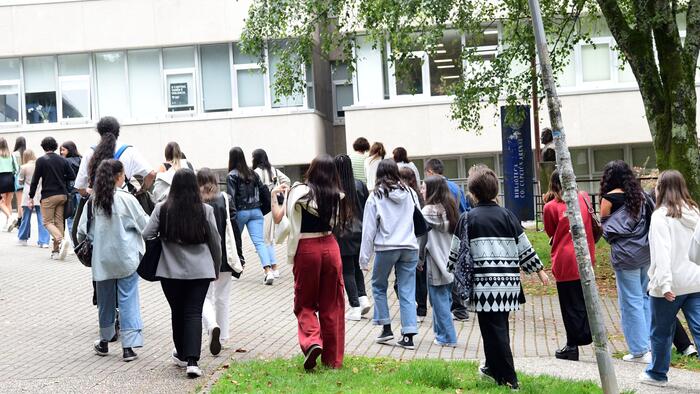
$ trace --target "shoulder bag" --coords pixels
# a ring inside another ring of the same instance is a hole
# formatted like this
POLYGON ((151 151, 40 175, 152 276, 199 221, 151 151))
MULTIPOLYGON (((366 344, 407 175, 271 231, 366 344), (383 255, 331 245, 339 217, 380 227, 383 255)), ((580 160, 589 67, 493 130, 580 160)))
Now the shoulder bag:
MULTIPOLYGON (((88 234, 84 240, 79 243, 74 247, 74 251, 79 260, 83 265, 87 267, 91 267, 91 263, 93 251, 93 244, 88 234)), ((93 215, 92 208, 92 199, 89 199, 86 204, 87 214, 87 232, 90 232, 91 223, 93 215)), ((77 223, 76 225, 73 227, 77 227, 77 223)))
POLYGON ((167 227, 167 213, 161 206, 161 210, 159 214, 159 234, 154 238, 146 240, 146 250, 140 261, 137 271, 138 275, 143 279, 150 282, 158 281, 160 279, 156 277, 156 273, 162 252, 162 242, 161 237, 167 227))
POLYGON ((584 201, 588 212, 591 218, 593 235, 594 239, 596 243, 601 239, 603 234, 603 230, 600 218, 598 216, 592 208, 586 196, 583 196, 584 201))
POLYGON ((410 193, 414 208, 413 215, 414 233, 416 237, 420 237, 426 234, 432 229, 425 219, 420 209, 416 204, 415 198, 413 196, 414 192, 410 189, 406 191, 410 193))
POLYGON ((271 195, 270 190, 262 181, 255 172, 254 174, 256 179, 258 190, 260 205, 261 203, 260 209, 263 215, 264 216, 268 214, 271 210, 271 195))
POLYGON ((225 250, 227 259, 227 263, 235 273, 240 273, 243 271, 243 267, 239 258, 233 229, 229 214, 229 206, 230 202, 226 193, 221 193, 225 201, 226 212, 225 245, 225 250))

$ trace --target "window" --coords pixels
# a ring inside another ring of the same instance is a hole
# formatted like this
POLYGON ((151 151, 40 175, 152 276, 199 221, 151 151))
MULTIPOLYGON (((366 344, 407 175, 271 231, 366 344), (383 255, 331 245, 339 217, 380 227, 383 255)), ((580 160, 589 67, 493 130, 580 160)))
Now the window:
POLYGON ((404 70, 405 75, 396 76, 396 95, 421 95, 424 93, 423 86, 423 60, 427 57, 424 52, 413 52, 411 56, 397 62, 399 66, 399 68, 404 70))
POLYGON ((641 146, 634 146, 631 148, 632 158, 632 166, 641 168, 647 170, 657 168, 656 158, 656 154, 653 145, 643 145, 641 146))
POLYGON ((623 148, 599 148, 593 150, 594 168, 594 172, 598 173, 602 173, 605 166, 608 162, 616 160, 624 160, 624 152, 623 148))
POLYGON ((229 44, 216 44, 214 45, 207 45, 200 47, 201 71, 203 106, 204 112, 230 111, 232 107, 231 69, 229 49, 229 44))
POLYGON ((496 58, 498 48, 499 33, 497 27, 491 27, 484 30, 483 34, 480 36, 468 37, 465 38, 465 45, 473 50, 472 55, 480 57, 483 62, 472 62, 466 64, 467 74, 481 72, 483 69, 488 68, 492 60, 496 58))
POLYGON ((33 124, 38 123, 53 123, 57 121, 56 72, 55 61, 53 56, 23 58, 24 81, 27 123, 33 124))
POLYGON ((167 110, 169 113, 185 111, 186 112, 191 112, 195 110, 196 102, 195 69, 194 47, 181 47, 177 48, 167 48, 163 49, 163 62, 166 86, 167 110))
POLYGON ((495 156, 485 156, 481 157, 468 157, 464 159, 465 169, 466 175, 473 166, 481 164, 488 166, 491 169, 495 171, 495 156))
POLYGON ((462 45, 460 33, 454 31, 445 32, 442 42, 438 45, 434 56, 430 56, 429 61, 429 66, 431 93, 432 96, 438 96, 450 94, 449 88, 457 82, 462 74, 461 45, 462 45))
POLYGON ((307 89, 306 93, 307 95, 307 105, 309 109, 315 109, 315 96, 313 76, 313 69, 311 64, 307 64, 306 67, 305 73, 307 89))
POLYGON ((340 62, 332 62, 331 67, 332 84, 334 108, 335 112, 334 115, 335 119, 344 118, 344 107, 353 105, 354 101, 353 85, 351 81, 352 77, 346 63, 340 62))
POLYGON ((144 50, 134 50, 128 51, 128 68, 130 100, 131 115, 132 119, 151 119, 160 117, 163 113, 163 91, 161 69, 161 54, 160 49, 148 49, 144 50))
POLYGON ((61 96, 61 119, 76 119, 86 121, 91 119, 91 91, 90 68, 90 60, 88 54, 75 54, 71 55, 62 55, 58 56, 59 83, 61 96))
POLYGON ((19 107, 20 63, 19 59, 0 59, 0 124, 13 123, 19 122, 20 116, 19 107))
POLYGON ((596 46, 589 44, 581 45, 581 56, 582 78, 583 82, 588 82, 609 81, 611 78, 611 60, 610 43, 596 43, 596 46))
POLYGON ((572 164, 575 175, 580 176, 589 176, 590 172, 588 156, 588 149, 570 149, 572 164))
POLYGON ((443 159, 442 161, 444 166, 444 170, 443 175, 450 179, 454 179, 459 178, 459 163, 458 159, 443 159))
POLYGON ((280 61, 281 61, 280 56, 271 49, 269 59, 269 72, 272 108, 303 106, 303 95, 300 93, 295 91, 291 96, 282 96, 281 93, 277 93, 274 85, 277 79, 276 74, 278 70, 280 61))
POLYGON ((113 116, 118 119, 129 118, 130 114, 129 107, 129 99, 127 79, 126 56, 125 52, 121 51, 113 52, 99 53, 95 54, 96 77, 97 87, 97 99, 100 116, 113 116))
POLYGON ((258 59, 253 56, 243 53, 238 45, 234 43, 233 50, 233 66, 235 77, 237 104, 238 108, 255 107, 260 107, 265 105, 265 81, 264 74, 257 63, 258 59))

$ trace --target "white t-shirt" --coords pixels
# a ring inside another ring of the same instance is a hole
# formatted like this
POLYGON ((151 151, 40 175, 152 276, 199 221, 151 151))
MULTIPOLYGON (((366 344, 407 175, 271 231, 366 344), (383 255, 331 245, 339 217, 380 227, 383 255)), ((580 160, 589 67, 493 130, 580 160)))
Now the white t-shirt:
MULTIPOLYGON (((130 179, 136 176, 146 177, 153 170, 151 166, 132 145, 124 150, 119 159, 124 167, 126 178, 130 179)), ((88 168, 89 163, 94 152, 94 149, 90 148, 86 153, 81 161, 78 173, 76 178, 74 187, 77 189, 86 189, 89 183, 88 168)), ((117 150, 124 144, 117 144, 116 148, 117 150)))

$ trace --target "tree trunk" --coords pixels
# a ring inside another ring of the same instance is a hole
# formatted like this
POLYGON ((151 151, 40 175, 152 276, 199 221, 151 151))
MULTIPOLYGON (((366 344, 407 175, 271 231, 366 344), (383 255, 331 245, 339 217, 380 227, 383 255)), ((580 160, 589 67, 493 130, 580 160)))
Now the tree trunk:
POLYGON ((556 157, 563 190, 562 197, 567 207, 567 217, 569 222, 590 327, 592 334, 598 368, 603 390, 607 394, 618 394, 619 390, 610 352, 608 348, 608 339, 603 317, 600 299, 591 262, 587 239, 580 208, 576 181, 566 140, 560 108, 560 102, 557 95, 555 82, 553 77, 547 44, 538 0, 529 0, 544 86, 546 94, 550 120, 552 126, 555 143, 556 157))

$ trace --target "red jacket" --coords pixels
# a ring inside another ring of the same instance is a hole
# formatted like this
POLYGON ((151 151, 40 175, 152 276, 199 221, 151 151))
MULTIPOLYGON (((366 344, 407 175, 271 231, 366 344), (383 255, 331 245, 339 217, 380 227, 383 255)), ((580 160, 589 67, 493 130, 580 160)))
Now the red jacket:
MULTIPOLYGON (((552 273, 557 282, 562 282, 580 280, 569 223, 566 213, 566 206, 564 202, 553 200, 544 205, 544 223, 545 231, 552 239, 551 253, 552 263, 552 273)), ((579 203, 586 232, 589 249, 593 265, 595 262, 595 245, 592 228, 592 220, 585 203, 584 198, 590 202, 589 196, 584 192, 579 192, 579 203)))

